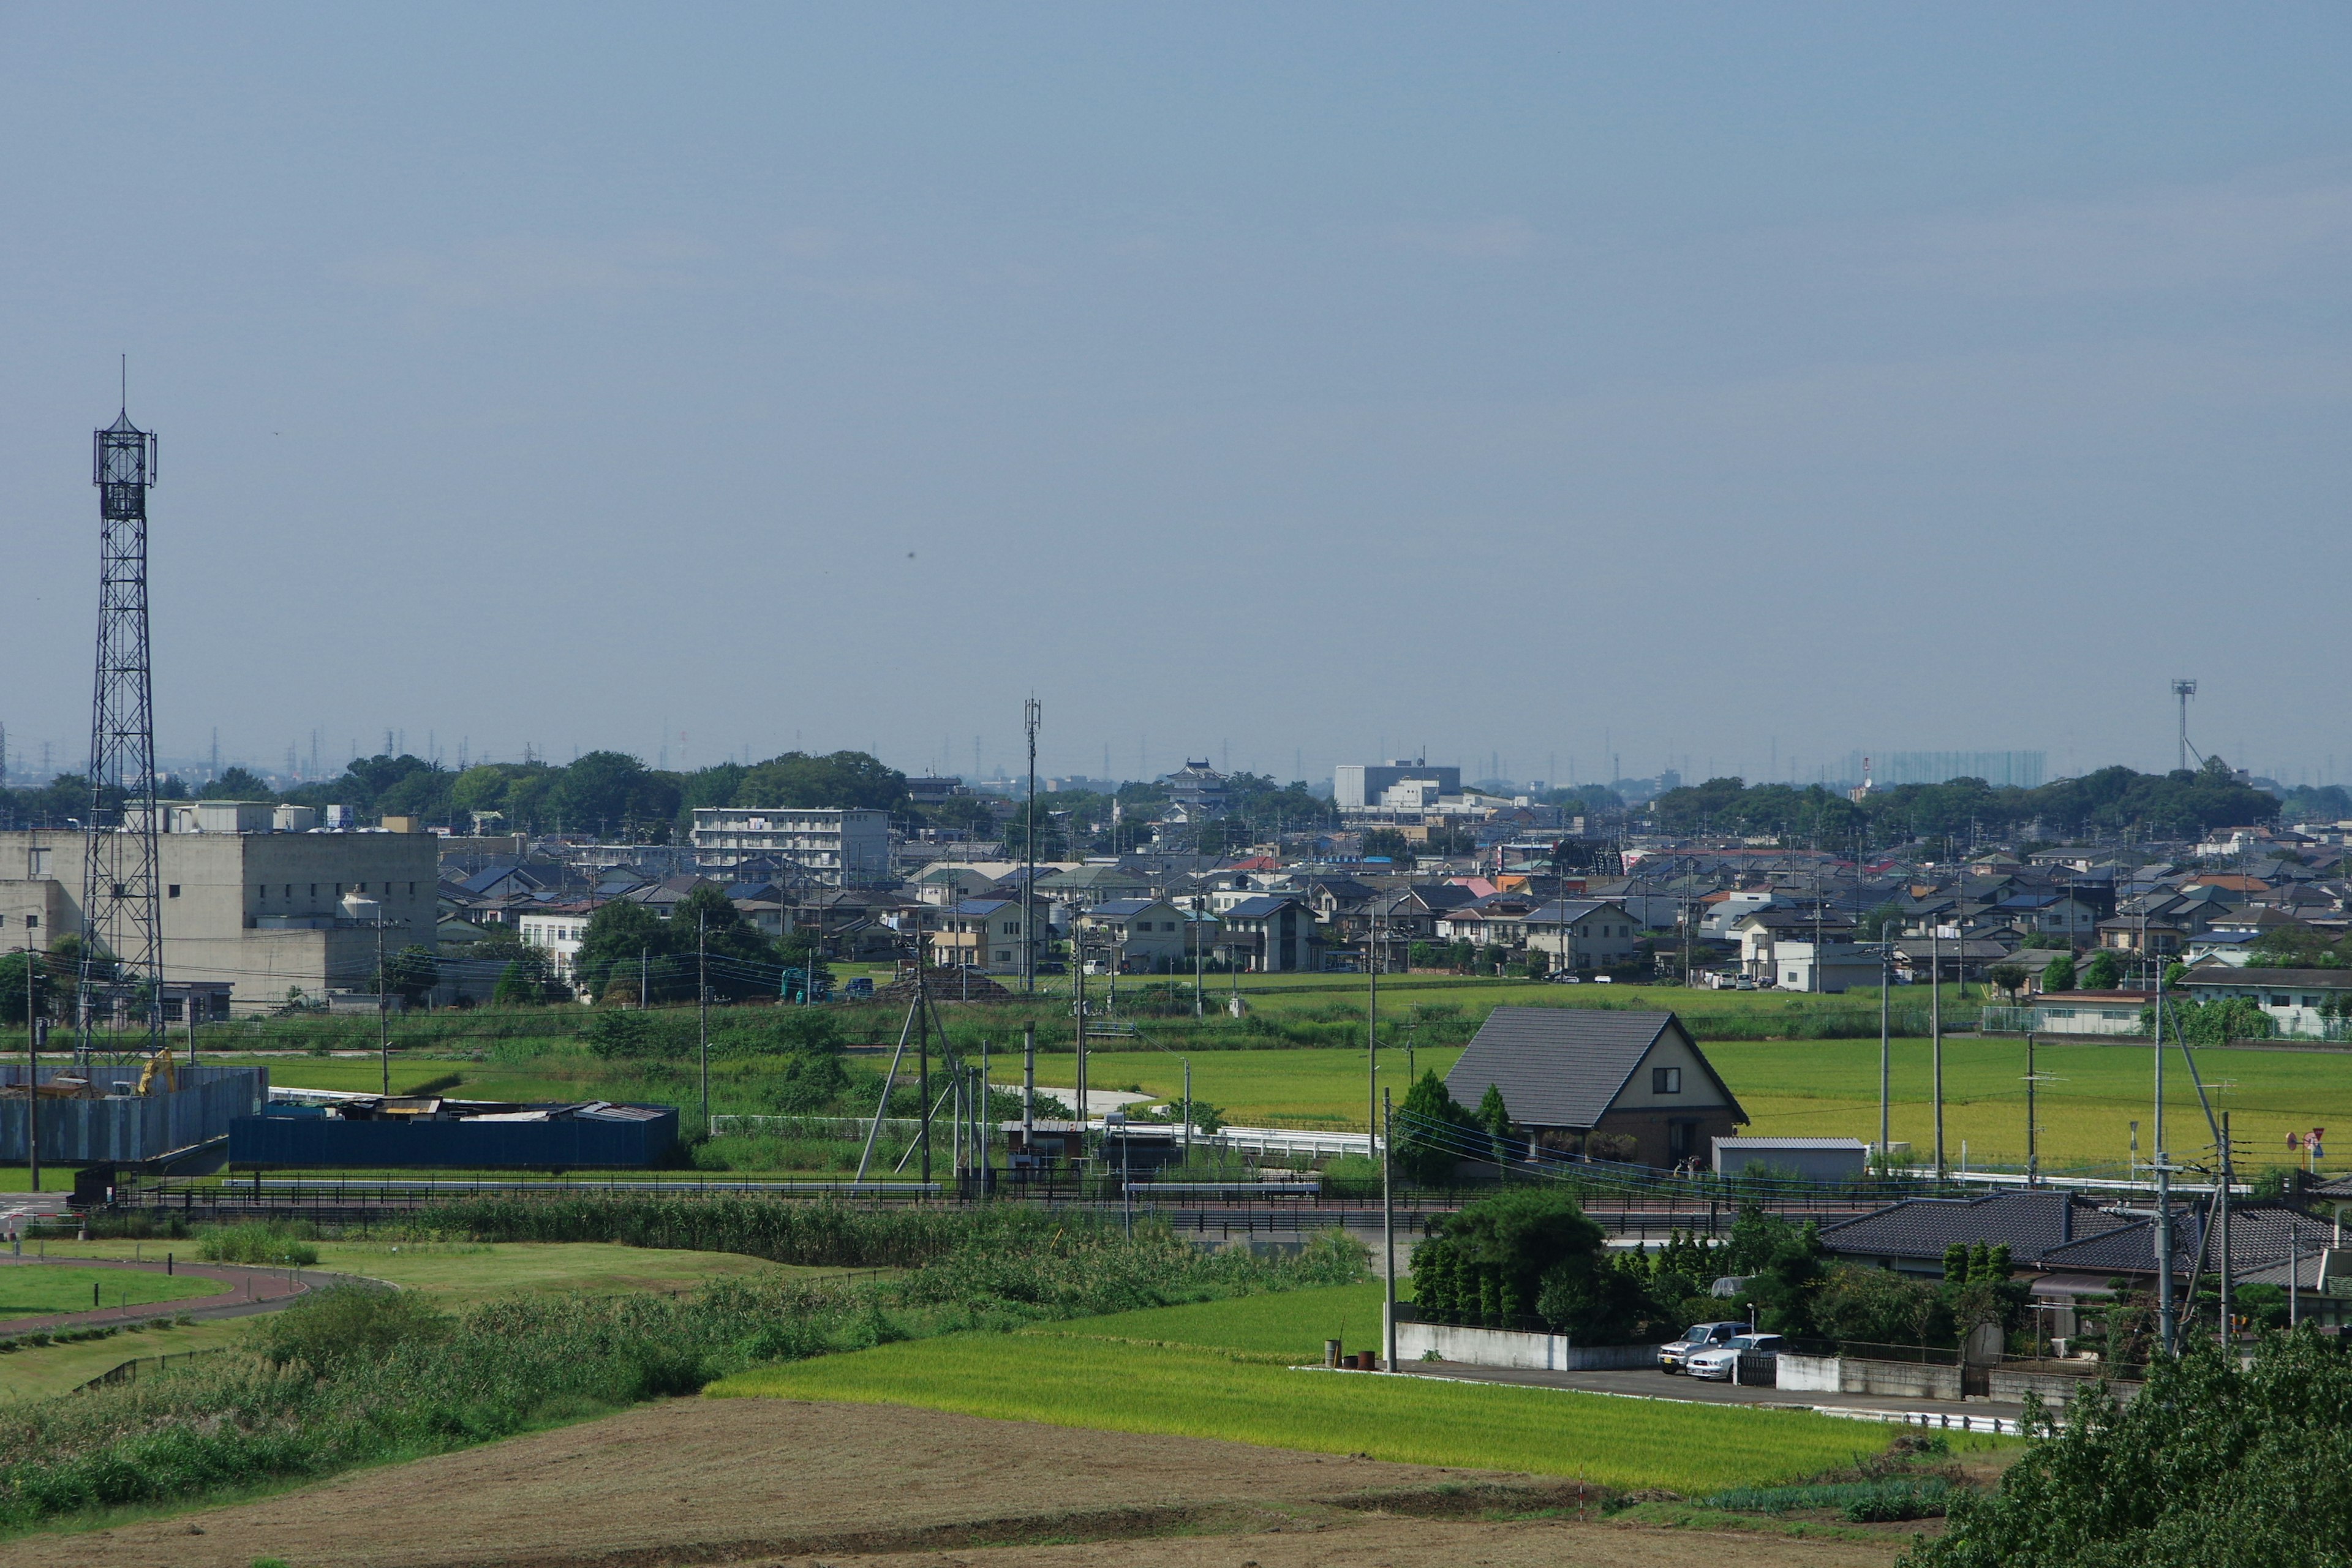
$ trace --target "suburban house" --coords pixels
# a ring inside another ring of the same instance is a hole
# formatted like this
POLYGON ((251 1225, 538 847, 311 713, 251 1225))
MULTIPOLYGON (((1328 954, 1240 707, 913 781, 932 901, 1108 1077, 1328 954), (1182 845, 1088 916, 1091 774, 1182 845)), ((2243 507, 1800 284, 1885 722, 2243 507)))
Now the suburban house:
POLYGON ((1223 915, 1223 929, 1213 948, 1218 958, 1261 972, 1289 972, 1315 970, 1322 937, 1310 908, 1298 897, 1285 895, 1259 895, 1231 907, 1223 915))
POLYGON ((2154 992, 2116 990, 2044 992, 2032 998, 2033 1029, 2055 1034, 2136 1036, 2144 1035, 2143 1011, 2154 1003, 2154 992))
POLYGON ((1622 904, 1608 900, 1554 900, 1528 911, 1521 922, 1528 950, 1548 953, 1560 970, 1582 972, 1617 968, 1634 962, 1640 930, 1622 904))
POLYGON ((1812 942, 1783 939, 1775 945, 1774 983, 1780 989, 1811 993, 1841 994, 1852 989, 1876 989, 1886 973, 1877 948, 1845 942, 1825 942, 1817 950, 1812 942))
POLYGON ((1169 963, 1192 961, 1190 921, 1186 912, 1166 899, 1108 900, 1079 914, 1078 924, 1089 949, 1115 949, 1127 967, 1151 970, 1169 963))
POLYGON ((1622 1012, 1586 1008, 1502 1006, 1495 1009, 1446 1077, 1447 1090, 1464 1107, 1479 1105, 1490 1086, 1499 1090, 1511 1120, 1545 1148, 1662 1167, 1710 1159, 1713 1139, 1730 1137, 1748 1118, 1674 1013, 1622 1012))
POLYGON ((2331 1024, 2342 1034, 2347 1012, 2352 1012, 2352 970, 2274 968, 2211 963, 2192 968, 2180 981, 2179 993, 2200 1002, 2241 998, 2252 999, 2273 1021, 2281 1035, 2315 1038, 2326 1038, 2331 1024))
POLYGON ((1022 900, 969 899, 944 910, 926 932, 932 963, 938 966, 971 967, 995 973, 1017 973, 1022 967, 1024 919, 1022 900))

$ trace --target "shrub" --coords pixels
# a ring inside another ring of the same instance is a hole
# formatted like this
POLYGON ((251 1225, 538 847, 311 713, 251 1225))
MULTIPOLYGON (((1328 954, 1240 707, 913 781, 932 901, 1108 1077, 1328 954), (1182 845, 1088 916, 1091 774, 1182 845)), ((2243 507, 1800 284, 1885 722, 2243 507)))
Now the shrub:
POLYGON ((446 1340, 452 1331, 453 1321, 414 1292, 384 1290, 360 1286, 336 1286, 306 1298, 264 1321, 259 1337, 262 1355, 278 1366, 299 1364, 320 1376, 331 1376, 355 1362, 382 1360, 406 1346, 446 1340))
POLYGON ((312 1267, 320 1260, 317 1247, 310 1243, 316 1228, 303 1222, 248 1221, 228 1226, 205 1227, 199 1232, 200 1254, 208 1261, 284 1267, 312 1267))

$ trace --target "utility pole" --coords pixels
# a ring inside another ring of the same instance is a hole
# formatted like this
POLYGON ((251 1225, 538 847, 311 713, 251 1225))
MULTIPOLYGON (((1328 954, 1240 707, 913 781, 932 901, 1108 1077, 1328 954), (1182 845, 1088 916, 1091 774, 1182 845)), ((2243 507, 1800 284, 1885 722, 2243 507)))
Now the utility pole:
POLYGON ((1396 1289, 1395 1216, 1392 1184, 1393 1110, 1391 1097, 1384 1091, 1382 1096, 1381 1141, 1381 1151, 1382 1183, 1384 1266, 1384 1352, 1386 1370, 1392 1373, 1399 1372, 1395 1321, 1396 1289))
POLYGON ((1881 955, 1881 1002, 1879 1069, 1879 1152, 1882 1174, 1886 1174, 1891 1166, 1890 1102, 1891 1099, 1890 994, 1892 942, 1882 929, 1879 945, 1881 955))
POLYGON ((2156 1244, 2160 1339, 2166 1354, 2176 1354, 2178 1348, 2178 1329, 2174 1274, 2174 1254, 2169 1184, 2171 1167, 2164 1131, 2163 1048, 2164 1016, 2161 970, 2158 971, 2157 1001, 2154 1023, 2155 1160, 2158 1191, 2158 1207, 2156 1244))
POLYGON ((1935 1162, 1937 1177, 1940 1181, 1947 1174, 1943 1080, 1943 1042, 1940 1016, 1940 940, 1948 929, 1958 934, 1958 929, 1931 924, 1931 1033, 1933 1085, 1935 1162))
POLYGON ((701 1112, 706 1136, 709 1124, 710 1104, 709 1093, 707 963, 707 915, 698 912, 698 1020, 701 1112))
POLYGON ((1036 1027, 1034 1018, 1024 1025, 1024 1079, 1023 1101, 1024 1148, 1034 1161, 1035 1152, 1034 1131, 1036 1043, 1036 1027))
POLYGON ((375 924, 379 1026, 379 1041, 382 1068, 382 1092, 386 1098, 390 1096, 388 1016, 389 983, 386 973, 383 938, 384 921, 382 903, 378 902, 375 924))
POLYGON ((1088 1133, 1085 932, 1083 913, 1074 909, 1071 915, 1071 970, 1074 990, 1074 1034, 1076 1083, 1076 1113, 1079 1159, 1086 1158, 1088 1133))
POLYGON ((641 1011, 649 1009, 649 949, 641 945, 640 971, 641 974, 640 994, 640 1004, 641 1011))
POLYGON ((1376 919, 1368 928, 1368 1111, 1367 1125, 1368 1142, 1379 1132, 1378 1035, 1378 978, 1381 958, 1380 929, 1376 919))
POLYGON ((1024 943, 1024 993, 1034 995, 1035 988, 1035 900, 1034 897, 1036 828, 1036 740, 1041 714, 1040 704, 1033 695, 1024 704, 1024 724, 1027 741, 1028 783, 1024 841, 1024 874, 1022 891, 1024 910, 1022 922, 1024 943))
POLYGON ((2039 1186, 2037 1126, 2037 1090, 2039 1077, 2035 1069, 2035 1031, 2029 1029, 2026 1036, 2026 1062, 2028 1172, 2028 1186, 2039 1186))
MULTIPOLYGON (((2231 1188, 2233 1175, 2232 1156, 2229 1110, 2221 1112, 2220 1184, 2217 1197, 2218 1224, 2221 1256, 2220 1293, 2221 1342, 2226 1352, 2231 1342, 2233 1299, 2231 1214, 2231 1188)), ((2290 1210, 2288 1216, 2291 1235, 2294 1214, 2290 1210)))
POLYGON ((919 1067, 919 1101, 921 1118, 918 1132, 920 1148, 920 1179, 924 1194, 928 1196, 931 1175, 931 1124, 933 1117, 932 1100, 929 1093, 929 1034, 930 1013, 928 998, 927 957, 920 911, 916 914, 915 958, 917 986, 919 1067))
POLYGON ((27 1032, 27 1137, 31 1190, 37 1194, 41 1190, 38 1130, 38 1048, 45 1032, 37 1004, 41 955, 37 950, 28 946, 26 950, 27 964, 26 1025, 27 1032))

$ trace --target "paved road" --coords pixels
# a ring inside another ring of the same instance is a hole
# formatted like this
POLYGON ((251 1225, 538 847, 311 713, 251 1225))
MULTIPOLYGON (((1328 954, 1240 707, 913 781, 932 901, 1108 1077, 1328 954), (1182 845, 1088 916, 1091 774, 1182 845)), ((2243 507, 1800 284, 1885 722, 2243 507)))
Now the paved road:
POLYGON ((1981 1425, 1992 1417, 2011 1424, 2022 1415, 2022 1405, 1985 1400, 1945 1401, 1869 1394, 1849 1394, 1738 1386, 1643 1369, 1564 1372, 1495 1368, 1442 1362, 1409 1363, 1404 1374, 1567 1389, 1601 1394, 1697 1403, 1738 1405, 1894 1417, 1933 1426, 1947 1418, 1957 1428, 1967 1416, 1981 1425))
MULTIPOLYGON (((185 1316, 198 1321, 222 1321, 278 1310, 312 1290, 337 1284, 362 1283, 354 1277, 321 1270, 181 1261, 173 1265, 174 1273, 219 1281, 230 1287, 226 1292, 215 1295, 0 1321, 0 1336, 185 1316)), ((0 1268, 43 1265, 88 1268, 97 1271, 166 1272, 165 1262, 39 1257, 36 1252, 18 1257, 0 1254, 0 1268)))

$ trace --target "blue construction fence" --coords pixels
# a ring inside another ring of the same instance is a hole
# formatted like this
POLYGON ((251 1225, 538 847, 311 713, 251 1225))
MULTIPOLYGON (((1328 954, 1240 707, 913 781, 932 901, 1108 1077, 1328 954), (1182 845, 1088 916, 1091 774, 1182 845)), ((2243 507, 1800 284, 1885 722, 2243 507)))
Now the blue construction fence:
POLYGON ((0 1065, 0 1163, 23 1163, 28 1161, 27 1117, 37 1105, 39 1153, 43 1163, 141 1163, 224 1137, 236 1118, 253 1115, 268 1101, 268 1076, 267 1068, 175 1065, 177 1089, 152 1087, 146 1096, 135 1093, 144 1059, 124 1065, 40 1066, 39 1083, 49 1086, 64 1076, 87 1079, 100 1092, 90 1098, 29 1098, 23 1094, 28 1069, 23 1062, 0 1065))
POLYGON ((612 1120, 575 1117, 541 1121, 399 1119, 345 1121, 308 1107, 309 1114, 288 1114, 283 1107, 265 1115, 240 1117, 228 1124, 228 1163, 233 1167, 530 1169, 549 1170, 653 1168, 664 1163, 677 1139, 678 1110, 672 1106, 634 1106, 628 1110, 658 1112, 642 1119, 612 1120))

